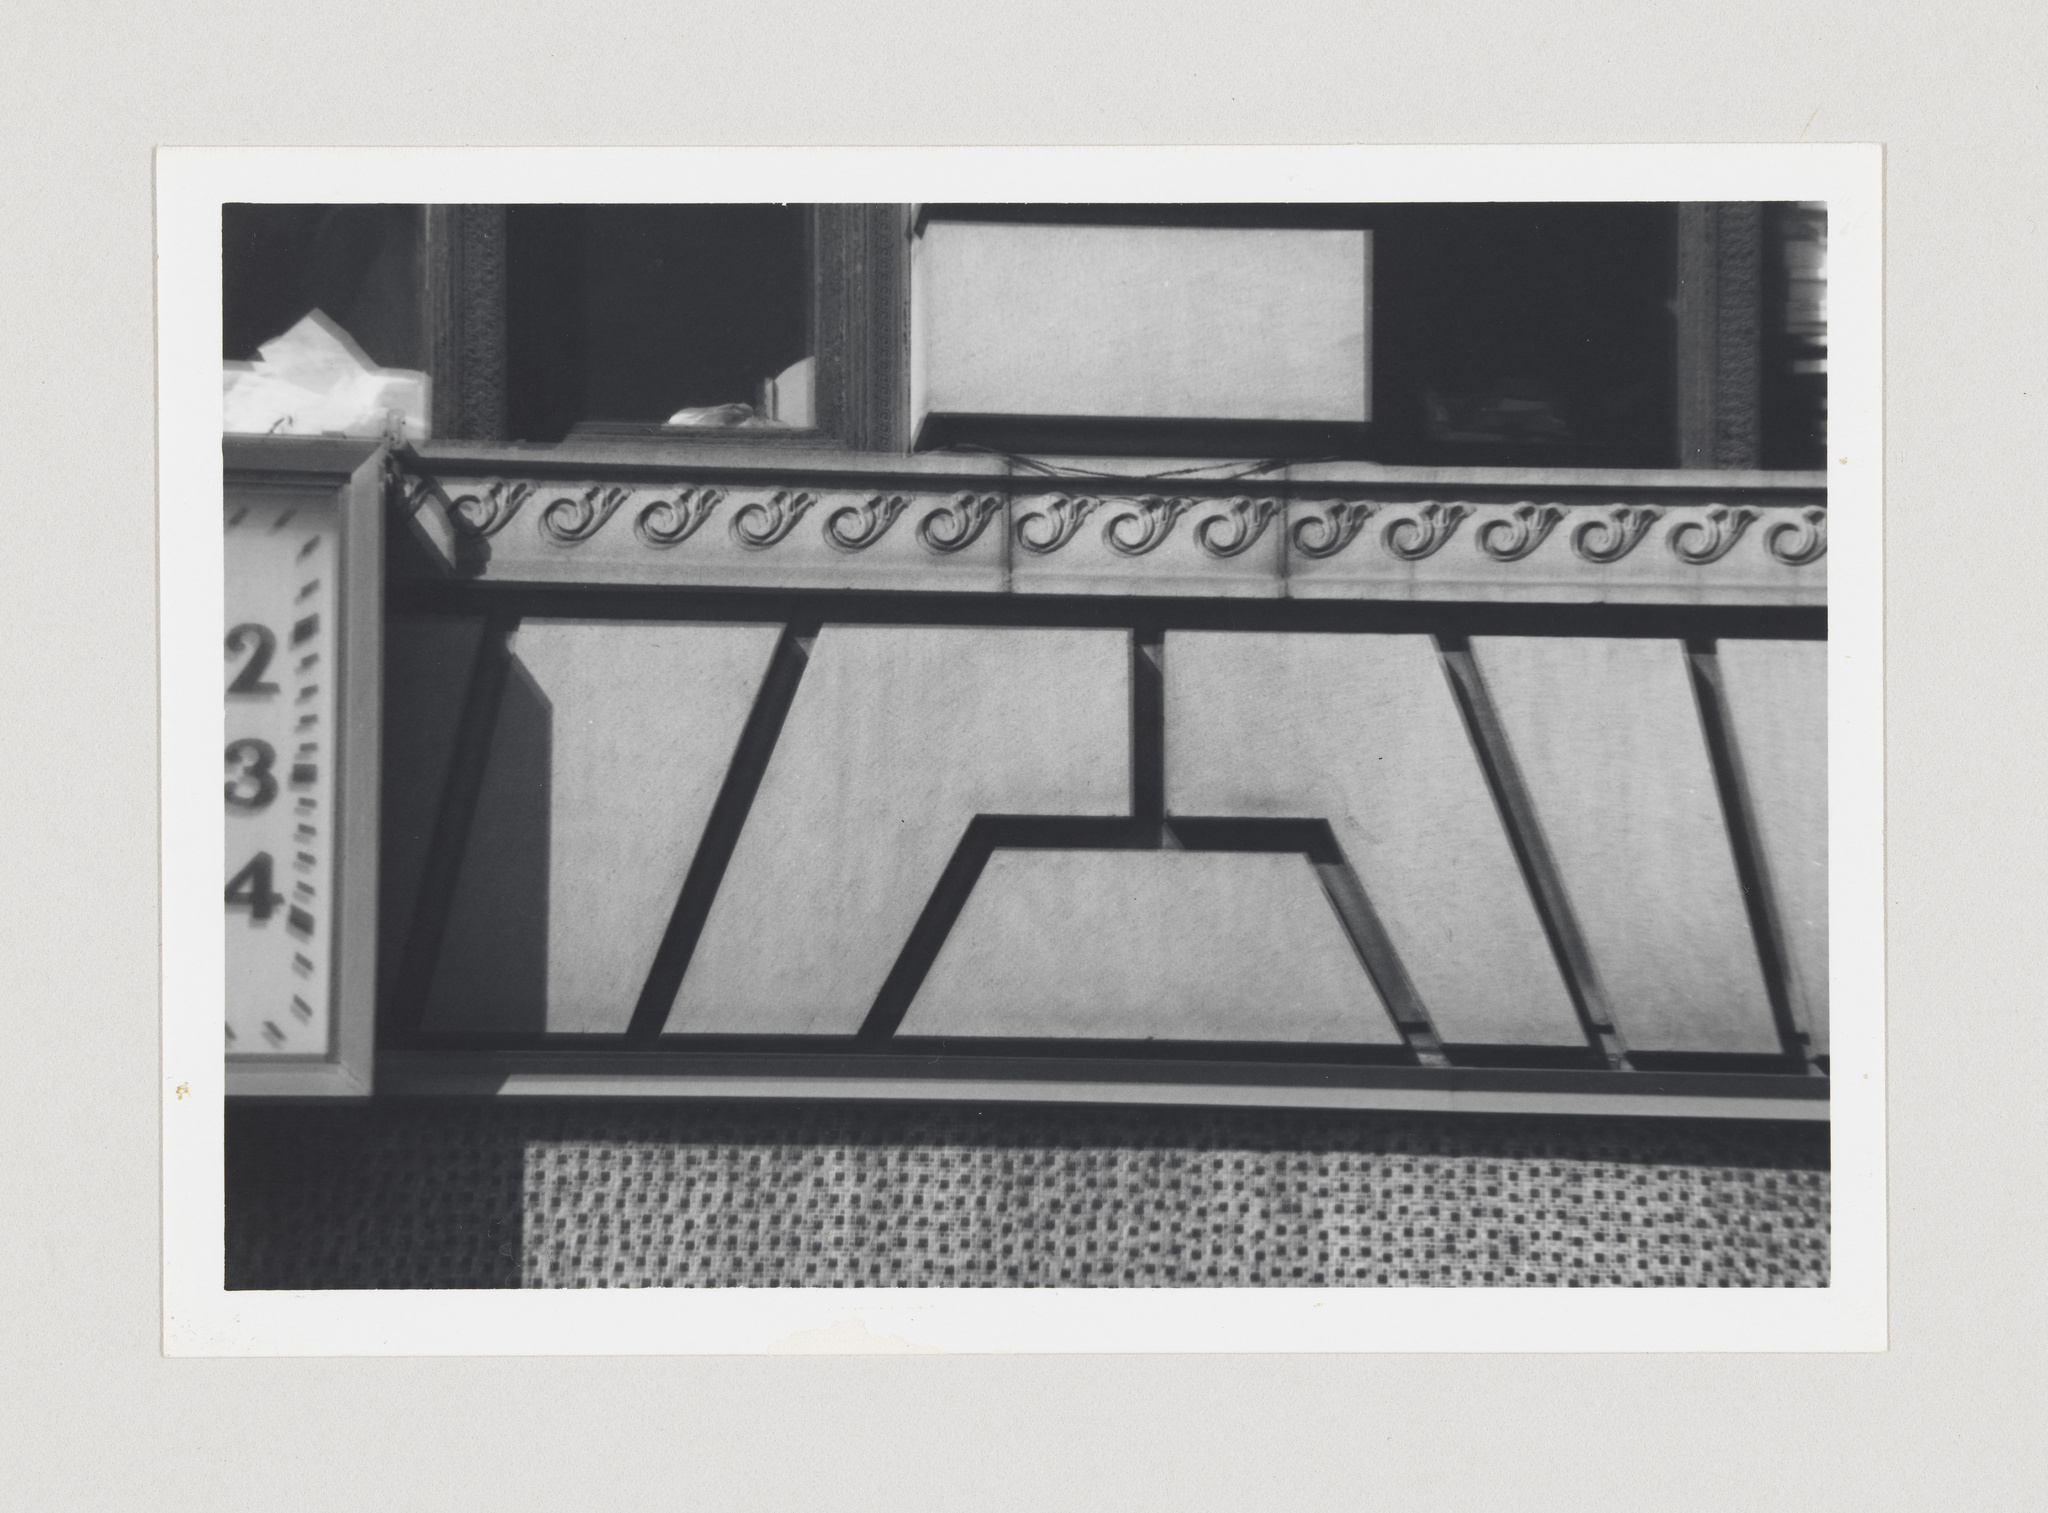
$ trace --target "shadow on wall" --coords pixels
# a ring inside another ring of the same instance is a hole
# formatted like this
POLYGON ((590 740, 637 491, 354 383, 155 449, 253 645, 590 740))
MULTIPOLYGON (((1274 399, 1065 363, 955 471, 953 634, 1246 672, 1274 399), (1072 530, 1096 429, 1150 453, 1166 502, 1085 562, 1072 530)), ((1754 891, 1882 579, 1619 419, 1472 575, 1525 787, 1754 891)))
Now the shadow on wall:
POLYGON ((550 889, 553 812, 554 706, 515 654, 510 658, 482 783, 423 1021, 428 1030, 481 1030, 510 1034, 541 1033, 548 1028, 550 889))
POLYGON ((1816 1286, 1829 1281, 1828 1130, 1812 1125, 1223 1110, 876 1105, 500 1104, 416 1102, 321 1108, 231 1105, 227 1112, 226 1284, 230 1289, 662 1286, 1816 1286))

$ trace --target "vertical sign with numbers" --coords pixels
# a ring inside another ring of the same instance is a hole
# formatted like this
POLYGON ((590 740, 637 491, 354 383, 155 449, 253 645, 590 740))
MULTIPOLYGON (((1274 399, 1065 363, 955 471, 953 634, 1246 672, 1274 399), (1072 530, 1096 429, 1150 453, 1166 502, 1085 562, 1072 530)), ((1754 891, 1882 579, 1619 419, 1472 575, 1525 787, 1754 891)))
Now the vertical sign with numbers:
POLYGON ((229 443, 225 495, 224 747, 226 988, 225 1033, 230 1093, 363 1093, 369 1090, 373 1017, 376 790, 381 599, 381 450, 350 443, 280 439, 229 443))

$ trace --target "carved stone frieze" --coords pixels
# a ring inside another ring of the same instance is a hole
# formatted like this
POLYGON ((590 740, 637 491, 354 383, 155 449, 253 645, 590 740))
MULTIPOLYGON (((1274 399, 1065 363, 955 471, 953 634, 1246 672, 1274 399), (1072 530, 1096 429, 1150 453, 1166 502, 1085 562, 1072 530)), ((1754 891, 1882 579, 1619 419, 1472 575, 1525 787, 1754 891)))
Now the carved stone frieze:
POLYGON ((818 495, 809 491, 778 490, 764 500, 756 500, 743 505, 734 513, 730 528, 733 538, 749 550, 765 550, 786 538, 818 500, 818 495))
POLYGON ((1231 501, 1226 510, 1203 519, 1195 526, 1195 537, 1199 546, 1210 556, 1221 559, 1235 558, 1248 551, 1261 537, 1269 524, 1281 511, 1281 502, 1274 498, 1240 498, 1231 501))
POLYGON ((972 545, 1003 507, 1002 495, 963 493, 925 515, 916 528, 917 540, 929 550, 942 556, 957 553, 972 545))
POLYGON ((1108 518, 1102 532, 1104 543, 1120 556, 1135 557, 1146 555, 1161 545, 1171 533, 1177 521, 1199 502, 1193 498, 1149 496, 1132 501, 1108 518))
POLYGON ((1577 526, 1570 535, 1573 550, 1586 561, 1601 565, 1618 563, 1636 548, 1651 528, 1662 516, 1662 511, 1653 506, 1624 506, 1612 508, 1602 517, 1589 520, 1577 526))
POLYGON ((679 490, 671 497, 658 498, 642 508, 635 519, 635 532, 646 545, 659 549, 673 548, 689 538, 710 518, 724 497, 724 490, 712 488, 679 490))
POLYGON ((538 527, 542 535, 558 545, 569 546, 579 544, 595 536, 634 492, 628 487, 596 485, 576 495, 566 495, 555 498, 538 515, 538 527))
POLYGON ((1695 483, 1595 495, 1584 484, 1547 496, 1525 482, 1523 498, 1373 497, 1371 483, 1342 484, 1317 499, 1226 492, 1207 480, 1176 481, 1176 493, 1045 492, 912 472, 684 482, 644 478, 435 477, 402 457, 388 479, 394 506, 417 513, 431 501, 445 510, 459 549, 450 558, 462 576, 557 582, 709 583, 1003 592, 1182 594, 1330 598, 1410 598, 1619 602, 1825 603, 1826 509, 1818 488, 1744 484, 1719 497, 1695 483), (533 528, 505 530, 524 511, 533 528))
POLYGON ((910 501, 904 494, 875 495, 860 504, 843 506, 833 511, 825 521, 825 539, 835 549, 846 552, 856 552, 871 546, 885 534, 909 506, 910 501))

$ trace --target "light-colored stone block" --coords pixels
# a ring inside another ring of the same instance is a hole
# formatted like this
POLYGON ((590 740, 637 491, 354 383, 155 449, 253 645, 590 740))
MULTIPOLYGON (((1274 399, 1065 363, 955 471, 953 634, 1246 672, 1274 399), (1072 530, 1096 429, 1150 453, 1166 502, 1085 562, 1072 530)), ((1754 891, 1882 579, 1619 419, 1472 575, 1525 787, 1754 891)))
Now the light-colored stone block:
POLYGON ((1307 859, 1299 855, 1170 851, 995 851, 898 1031, 901 1035, 990 1036, 1400 1044, 1398 1033, 1307 859))
POLYGON ((1471 647, 1591 957, 1594 974, 1629 1048, 1642 1051, 1776 1053, 1781 1049, 1740 889, 1683 646, 1674 641, 1609 638, 1481 637, 1471 647))
POLYGON ((1130 805, 1130 637, 1122 631, 828 626, 818 640, 668 1022, 669 1032, 850 1034, 858 1030, 969 821, 975 814, 1123 815, 1130 805))
POLYGON ((933 220, 914 247, 920 413, 1362 422, 1369 419, 1370 233, 1360 230, 996 224, 933 220))
POLYGON ((618 1033, 626 1029, 779 636, 776 626, 528 620, 513 636, 511 667, 427 1010, 427 1028, 618 1033))
POLYGON ((1731 735, 1787 957, 1788 987, 1796 1009, 1812 1030, 1817 1051, 1828 1047, 1828 874, 1827 647, 1825 642, 1722 640, 1716 649, 1731 735))
POLYGON ((1173 632, 1165 643, 1167 806, 1173 815, 1328 819, 1440 1037, 1450 1043, 1577 1045, 1585 1040, 1431 641, 1425 636, 1173 632))

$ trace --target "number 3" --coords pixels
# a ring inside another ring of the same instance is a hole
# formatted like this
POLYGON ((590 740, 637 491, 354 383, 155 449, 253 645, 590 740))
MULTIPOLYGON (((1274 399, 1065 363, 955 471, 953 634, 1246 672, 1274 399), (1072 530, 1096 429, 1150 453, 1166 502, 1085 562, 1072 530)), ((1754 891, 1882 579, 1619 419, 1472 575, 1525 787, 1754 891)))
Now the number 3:
POLYGON ((231 742, 225 749, 225 761, 232 768, 239 768, 224 786, 225 801, 230 808, 253 812, 265 807, 277 796, 278 784, 271 771, 276 754, 269 743, 258 739, 246 738, 231 742))

